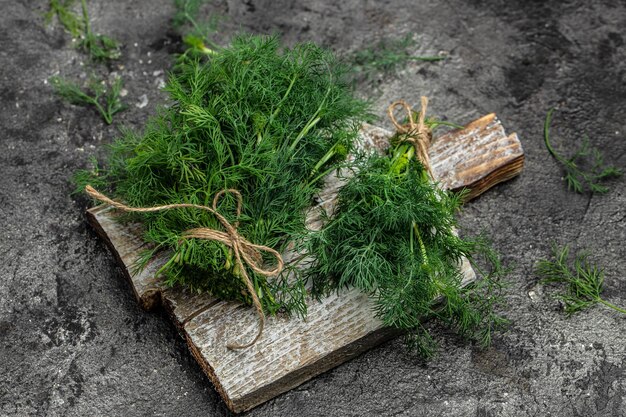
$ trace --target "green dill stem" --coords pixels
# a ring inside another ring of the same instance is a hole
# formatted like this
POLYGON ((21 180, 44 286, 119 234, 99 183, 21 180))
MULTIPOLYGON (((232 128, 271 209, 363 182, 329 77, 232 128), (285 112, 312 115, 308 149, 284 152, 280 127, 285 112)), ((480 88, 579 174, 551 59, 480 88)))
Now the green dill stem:
POLYGON ((85 39, 87 39, 90 33, 90 23, 87 9, 86 0, 81 0, 81 7, 84 23, 84 35, 85 39))
POLYGON ((318 116, 325 105, 333 84, 332 83, 332 74, 329 67, 328 68, 328 63, 324 62, 329 70, 329 77, 330 81, 325 95, 323 99, 315 112, 307 124, 302 130, 289 148, 292 153, 299 142, 322 118, 318 116))
POLYGON ((551 108, 548 112, 544 124, 544 140, 546 147, 551 155, 558 161, 566 165, 568 161, 562 157, 555 151, 551 145, 549 138, 549 131, 552 120, 552 115, 555 109, 551 108))
POLYGON ((111 124, 112 122, 112 118, 111 114, 107 111, 95 100, 93 100, 93 105, 97 108, 98 112, 102 115, 104 119, 107 124, 111 124))
POLYGON ((295 149, 295 148, 302 138, 321 120, 321 118, 317 116, 322 108, 320 104, 320 107, 307 124, 301 131, 296 138, 289 148, 289 149, 292 153, 295 149))
POLYGON ((399 175, 406 172, 409 162, 415 153, 415 148, 410 144, 405 142, 395 147, 392 157, 392 161, 389 172, 392 175, 399 175))
POLYGON ((409 61, 415 61, 434 62, 441 61, 446 59, 445 57, 441 56, 416 56, 414 57, 413 56, 405 58, 409 61))
MULTIPOLYGON (((321 173, 312 179, 308 182, 307 181, 307 186, 311 186, 334 170, 338 169, 338 167, 336 166, 331 166, 326 170, 321 173)), ((312 171, 311 175, 312 175, 316 172, 312 171)))
MULTIPOLYGON (((341 140, 339 140, 330 148, 324 156, 320 159, 311 172, 310 176, 315 175, 324 164, 325 164, 333 157, 337 154, 337 146, 341 144, 341 140)), ((318 175, 313 181, 309 182, 309 184, 315 183, 320 177, 318 175)), ((329 172, 328 169, 322 176, 323 176, 337 167, 332 167, 329 172)))
POLYGON ((613 309, 624 314, 626 314, 626 309, 622 308, 619 307, 599 297, 597 300, 599 302, 603 304, 608 307, 613 309))
POLYGON ((423 260, 423 264, 426 265, 429 263, 428 257, 426 252, 426 248, 418 228, 417 224, 413 221, 413 228, 418 239, 419 247, 420 245, 420 250, 423 260))

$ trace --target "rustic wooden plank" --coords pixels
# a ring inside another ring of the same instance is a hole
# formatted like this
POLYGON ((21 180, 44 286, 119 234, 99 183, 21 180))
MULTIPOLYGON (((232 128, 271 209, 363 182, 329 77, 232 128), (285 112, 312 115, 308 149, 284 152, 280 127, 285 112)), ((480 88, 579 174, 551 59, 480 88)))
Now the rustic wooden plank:
POLYGON ((152 310, 161 304, 161 291, 163 286, 156 275, 157 270, 166 262, 166 254, 160 254, 150 261, 146 268, 134 274, 133 267, 141 252, 146 246, 141 237, 141 224, 122 224, 117 221, 117 214, 113 209, 104 205, 93 207, 87 211, 87 218, 90 224, 109 246, 130 283, 136 298, 144 310, 152 310))
MULTIPOLYGON (((258 320, 253 310, 234 302, 224 302, 205 294, 192 294, 181 288, 165 288, 154 274, 167 258, 167 252, 154 259, 144 271, 133 276, 130 272, 131 266, 143 246, 138 225, 123 225, 115 221, 114 214, 111 210, 100 206, 89 210, 88 215, 90 222, 109 244, 122 265, 140 303, 146 309, 153 308, 162 302, 188 343, 191 351, 230 409, 236 412, 247 410, 347 360, 396 335, 395 331, 383 327, 380 321, 373 316, 371 299, 354 289, 335 294, 319 302, 310 300, 307 320, 291 319, 280 316, 268 318, 263 337, 249 349, 235 351, 226 349, 226 343, 235 340, 246 340, 257 331, 258 320)), ((469 197, 473 198, 494 185, 518 174, 523 166, 523 152, 516 134, 506 135, 498 119, 492 114, 471 123, 463 130, 450 132, 437 139, 431 149, 431 161, 436 179, 442 187, 451 189, 470 188, 469 197)), ((383 149, 391 132, 371 126, 364 126, 361 142, 365 148, 383 149)), ((336 177, 331 177, 320 195, 320 207, 329 208, 341 183, 336 177)), ((308 221, 309 227, 318 227, 319 210, 310 210, 308 221)), ((466 259, 463 266, 466 281, 474 279, 475 275, 466 259)))

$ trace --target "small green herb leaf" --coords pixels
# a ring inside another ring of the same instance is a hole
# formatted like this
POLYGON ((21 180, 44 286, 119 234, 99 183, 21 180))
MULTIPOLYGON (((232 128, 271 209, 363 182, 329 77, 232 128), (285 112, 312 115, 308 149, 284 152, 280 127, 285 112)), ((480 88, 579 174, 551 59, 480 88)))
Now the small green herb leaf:
POLYGON ((581 146, 570 158, 566 158, 555 151, 550 141, 549 132, 554 109, 550 109, 547 114, 544 125, 544 142, 550 154, 563 166, 565 173, 565 180, 569 189, 578 193, 583 193, 586 187, 591 193, 606 193, 609 189, 604 185, 600 184, 602 181, 618 177, 622 175, 622 171, 615 167, 604 165, 603 157, 599 150, 590 146, 588 137, 584 136, 581 146), (591 157, 592 161, 590 167, 587 171, 580 166, 591 157))
POLYGON ((357 76, 364 78, 367 80, 371 79, 375 74, 389 74, 401 67, 409 62, 415 61, 434 62, 444 60, 444 56, 414 56, 409 50, 417 44, 412 35, 410 34, 400 39, 392 39, 384 38, 372 46, 356 51, 346 59, 351 63, 357 76))
POLYGON ((120 93, 123 85, 121 78, 116 78, 108 87, 104 81, 94 79, 90 81, 87 87, 83 89, 77 84, 59 77, 52 77, 50 81, 57 95, 64 99, 72 104, 83 106, 94 106, 107 124, 111 124, 113 116, 127 108, 120 100, 120 93))
POLYGON ((555 296, 564 303, 566 314, 571 315, 587 308, 597 303, 603 304, 619 312, 626 314, 626 309, 618 307, 604 300, 601 296, 603 290, 604 274, 602 269, 589 262, 589 254, 584 252, 575 255, 573 263, 569 263, 570 255, 570 246, 559 247, 553 244, 552 251, 553 260, 540 260, 537 265, 537 275, 542 278, 541 282, 548 284, 553 283, 566 285, 566 291, 555 296))
POLYGON ((75 0, 50 0, 49 4, 50 8, 48 12, 44 16, 47 23, 50 23, 55 16, 64 28, 72 37, 77 38, 81 36, 84 30, 84 22, 81 17, 72 11, 72 7, 74 6, 75 0))

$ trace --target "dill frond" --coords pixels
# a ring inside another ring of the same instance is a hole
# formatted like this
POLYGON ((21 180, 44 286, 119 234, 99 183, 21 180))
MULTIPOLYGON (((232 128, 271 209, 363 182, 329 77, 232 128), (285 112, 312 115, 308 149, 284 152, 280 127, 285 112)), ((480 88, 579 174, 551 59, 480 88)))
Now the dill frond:
POLYGON ((72 10, 75 0, 50 0, 50 9, 45 15, 46 22, 50 22, 55 15, 66 31, 78 40, 77 47, 86 53, 95 62, 104 62, 120 58, 120 51, 118 43, 113 39, 104 35, 94 33, 91 29, 86 0, 81 0, 81 13, 80 15, 72 10))
POLYGON ((434 62, 444 60, 444 56, 414 56, 409 50, 417 45, 414 38, 410 33, 403 38, 395 39, 383 38, 373 45, 364 49, 358 50, 350 55, 347 59, 353 67, 354 73, 358 76, 369 80, 376 74, 389 74, 410 62, 420 61, 425 62, 434 62))
POLYGON ((565 172, 565 180, 569 189, 581 194, 586 188, 592 193, 606 193, 610 189, 600 182, 622 176, 622 171, 615 167, 606 165, 604 163, 603 157, 599 150, 590 146, 588 137, 584 135, 581 147, 577 149, 569 159, 556 152, 550 142, 549 131, 552 120, 554 109, 550 109, 547 114, 544 124, 544 141, 547 149, 554 159, 562 165, 565 172), (580 166, 591 157, 590 169, 586 170, 580 166))
POLYGON ((560 247, 553 245, 552 250, 552 260, 540 260, 537 265, 537 275, 541 278, 541 282, 545 284, 566 284, 566 291, 554 296, 563 302, 567 314, 572 315, 598 303, 602 304, 621 313, 626 314, 626 309, 617 306, 608 302, 601 297, 604 281, 604 271, 596 265, 589 262, 589 252, 575 253, 573 263, 570 263, 570 249, 567 245, 560 247))
POLYGON ((44 16, 45 20, 48 24, 51 23, 52 19, 56 16, 59 22, 66 31, 74 38, 78 38, 82 35, 84 28, 84 22, 82 18, 71 10, 75 3, 75 0, 50 0, 48 13, 47 11, 44 16))
POLYGON ((121 78, 116 78, 113 82, 108 85, 103 80, 91 79, 85 89, 77 84, 59 77, 53 77, 49 80, 57 95, 72 104, 83 106, 93 106, 102 117, 107 124, 111 124, 114 115, 124 110, 127 106, 122 103, 120 99, 120 93, 123 86, 121 78))

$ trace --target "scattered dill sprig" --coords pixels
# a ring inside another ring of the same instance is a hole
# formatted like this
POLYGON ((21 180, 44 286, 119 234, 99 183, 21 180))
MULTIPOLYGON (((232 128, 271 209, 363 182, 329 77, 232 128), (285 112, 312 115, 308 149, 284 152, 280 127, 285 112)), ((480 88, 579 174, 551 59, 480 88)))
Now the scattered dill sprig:
POLYGON ((73 37, 78 39, 77 47, 82 50, 95 62, 104 62, 120 58, 120 51, 118 43, 113 39, 104 35, 94 33, 91 28, 86 1, 87 0, 81 0, 81 15, 77 14, 72 9, 76 0, 50 0, 50 9, 45 15, 46 21, 50 22, 52 18, 55 14, 62 25, 73 37))
MULTIPOLYGON (((281 252, 293 239, 306 233, 305 214, 321 184, 319 174, 335 169, 353 147, 361 123, 367 112, 366 104, 354 98, 344 68, 330 52, 308 43, 296 45, 293 49, 281 48, 276 37, 240 36, 228 47, 202 61, 190 60, 182 63, 169 79, 166 88, 173 104, 151 118, 142 133, 128 131, 111 146, 110 153, 102 168, 80 173, 76 179, 81 187, 92 180, 107 183, 107 187, 101 189, 135 207, 182 203, 210 205, 215 194, 227 188, 236 188, 243 196, 242 215, 235 220, 235 201, 229 194, 220 200, 218 210, 232 223, 238 222, 238 232, 250 242, 271 247, 281 252)), ((135 217, 145 225, 144 240, 154 244, 156 250, 168 248, 173 254, 161 270, 169 284, 180 284, 197 291, 207 291, 222 299, 250 302, 231 249, 219 242, 195 239, 181 239, 182 232, 191 228, 204 227, 221 230, 222 225, 208 212, 190 209, 174 209, 155 213, 142 213, 135 217)), ((304 315, 306 291, 301 276, 287 281, 288 268, 279 278, 249 273, 264 310, 271 314, 281 309, 304 315)), ((153 252, 142 259, 150 259, 153 252)))
POLYGON ((357 161, 353 175, 339 191, 337 205, 333 213, 327 213, 325 226, 310 238, 308 253, 313 259, 307 273, 312 281, 314 294, 320 296, 345 287, 356 287, 376 298, 376 315, 387 325, 406 331, 410 345, 426 356, 434 354, 434 342, 421 322, 426 318, 436 318, 463 335, 488 345, 491 340, 491 332, 506 321, 495 312, 500 301, 501 278, 505 273, 497 256, 482 239, 473 240, 460 238, 455 231, 455 215, 461 203, 462 195, 449 193, 432 184, 426 170, 414 155, 414 147, 404 142, 393 142, 386 155, 373 154, 357 161), (482 253, 487 260, 490 270, 485 272, 483 279, 467 286, 462 285, 463 275, 460 265, 461 257, 467 257, 475 266, 482 253))
POLYGON ((199 19, 201 5, 208 0, 174 0, 174 5, 176 11, 172 19, 172 24, 177 31, 181 33, 184 42, 186 46, 186 50, 178 57, 178 61, 185 60, 202 58, 216 53, 221 48, 210 39, 211 35, 217 31, 218 18, 214 16, 210 19, 206 21, 199 19))
POLYGON ((626 309, 617 306, 603 299, 601 295, 603 290, 604 276, 603 269, 589 262, 589 254, 585 252, 575 254, 573 263, 570 263, 570 246, 559 247, 553 244, 552 251, 553 260, 540 260, 537 265, 537 274, 542 278, 541 283, 566 284, 566 292, 555 296, 564 303, 566 314, 571 315, 598 303, 602 304, 621 313, 626 314, 626 309))
POLYGON ((110 37, 92 32, 86 2, 86 0, 81 0, 81 8, 84 27, 84 30, 79 42, 79 48, 83 49, 91 58, 93 61, 100 62, 108 61, 118 59, 121 55, 118 43, 110 37))
POLYGON ((124 110, 127 106, 120 101, 120 93, 123 86, 121 78, 116 78, 112 83, 107 83, 101 80, 94 79, 90 80, 86 88, 83 88, 77 84, 59 77, 52 77, 50 81, 57 95, 71 103, 76 105, 87 106, 93 106, 102 117, 107 124, 111 124, 114 115, 124 110))
POLYGON ((444 56, 415 56, 408 50, 415 45, 417 41, 409 34, 402 39, 392 39, 384 38, 372 46, 357 51, 348 57, 348 61, 353 65, 353 70, 357 75, 369 80, 373 75, 379 73, 388 74, 409 62, 416 61, 434 62, 444 60, 444 56))
POLYGON ((71 10, 76 0, 50 0, 49 4, 50 8, 48 12, 43 16, 48 24, 52 22, 52 20, 55 15, 63 27, 73 38, 78 38, 83 34, 84 26, 84 22, 82 18, 71 10))
POLYGON ((550 142, 549 133, 554 108, 548 111, 544 125, 544 142, 549 152, 563 167, 565 171, 565 179, 569 189, 581 194, 586 188, 592 193, 606 193, 609 189, 604 185, 600 184, 602 181, 618 177, 622 175, 622 171, 615 167, 605 165, 602 155, 598 149, 590 146, 588 137, 584 135, 581 147, 569 158, 564 157, 555 151, 550 142), (585 159, 590 157, 593 161, 587 171, 581 167, 585 159))

